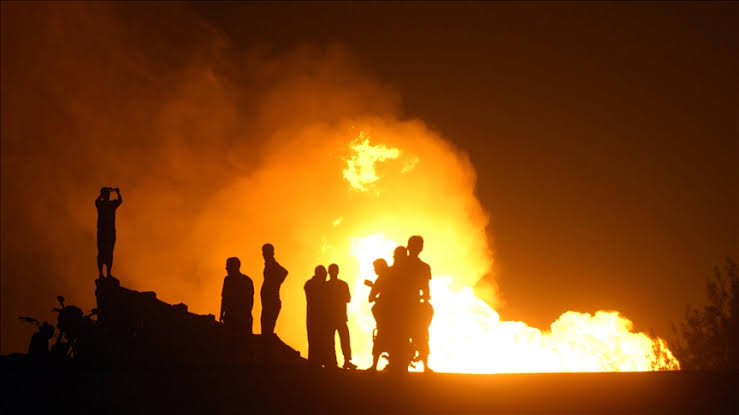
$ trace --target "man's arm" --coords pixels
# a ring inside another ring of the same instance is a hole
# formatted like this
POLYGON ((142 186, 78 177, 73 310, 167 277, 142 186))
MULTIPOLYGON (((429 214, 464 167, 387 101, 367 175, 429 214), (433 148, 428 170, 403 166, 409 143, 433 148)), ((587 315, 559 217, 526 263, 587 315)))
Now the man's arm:
POLYGON ((247 297, 247 304, 250 315, 252 311, 253 310, 254 298, 254 287, 253 283, 251 279, 248 279, 247 282, 248 287, 247 292, 248 290, 247 297))
POLYGON ((430 286, 429 281, 431 280, 425 280, 424 284, 422 288, 423 293, 422 298, 427 301, 431 300, 430 299, 430 286))
POLYGON ((116 206, 120 206, 122 203, 122 198, 119 187, 114 189, 114 190, 116 193, 117 197, 116 206))
POLYGON ((430 266, 426 265, 424 274, 425 274, 423 283, 422 287, 423 295, 422 297, 427 303, 430 299, 430 283, 431 275, 430 266))
POLYGON ((282 265, 278 263, 276 263, 278 267, 279 272, 278 274, 280 282, 280 284, 282 284, 286 278, 287 274, 288 276, 288 271, 282 265))
POLYGON ((222 297, 221 306, 219 314, 219 321, 223 322, 224 312, 224 301, 226 289, 226 281, 224 278, 224 281, 222 291, 222 297))
POLYGON ((95 200, 95 206, 98 207, 99 207, 103 200, 102 194, 100 194, 95 200))
POLYGON ((373 285, 369 294, 368 300, 369 302, 373 302, 376 301, 379 291, 377 287, 377 283, 376 281, 374 285, 373 285))

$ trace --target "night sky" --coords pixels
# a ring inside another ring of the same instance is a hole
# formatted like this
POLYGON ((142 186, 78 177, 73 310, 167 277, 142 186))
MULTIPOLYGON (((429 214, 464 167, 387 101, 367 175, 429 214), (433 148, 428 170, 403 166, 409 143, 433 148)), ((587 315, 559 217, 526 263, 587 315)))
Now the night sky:
MULTIPOLYGON (((60 278, 43 267, 46 260, 63 261, 47 248, 46 226, 29 216, 40 209, 52 221, 67 188, 42 184, 54 170, 24 178, 29 170, 45 171, 50 152, 82 126, 70 122, 43 98, 58 82, 45 69, 76 72, 75 65, 85 65, 84 71, 121 63, 97 59, 93 48, 62 68, 54 50, 33 49, 35 39, 53 37, 69 16, 99 16, 116 23, 114 38, 138 45, 146 59, 166 49, 166 57, 152 65, 168 67, 188 60, 186 52, 214 34, 228 44, 228 53, 245 53, 256 48, 277 53, 305 45, 341 44, 357 59, 365 73, 397 92, 403 117, 420 119, 468 154, 477 171, 477 195, 490 216, 488 232, 496 263, 494 273, 504 303, 497 310, 507 320, 521 320, 543 329, 565 310, 617 309, 636 323, 636 328, 670 338, 670 325, 681 319, 685 305, 703 302, 705 277, 728 256, 738 259, 737 226, 739 221, 738 148, 737 4, 725 3, 472 3, 162 4, 68 5, 2 3, 2 353, 22 351, 30 331, 16 320, 17 315, 39 313, 53 305, 53 297, 75 285, 71 277, 60 278), (135 32, 134 42, 125 36, 135 32)), ((90 25, 76 31, 77 36, 61 37, 61 44, 78 41, 90 25)), ((94 243, 89 251, 90 277, 94 278, 94 243)), ((88 233, 94 232, 94 211, 90 207, 88 233)), ((127 105, 146 93, 134 90, 127 105)), ((90 205, 97 192, 91 184, 90 205)), ((74 156, 61 160, 73 166, 74 156)))

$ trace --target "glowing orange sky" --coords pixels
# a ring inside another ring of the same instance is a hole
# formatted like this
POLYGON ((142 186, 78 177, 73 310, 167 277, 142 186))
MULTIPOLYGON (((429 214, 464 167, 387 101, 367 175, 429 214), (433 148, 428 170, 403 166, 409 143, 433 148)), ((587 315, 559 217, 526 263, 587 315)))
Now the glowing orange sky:
MULTIPOLYGON (((120 186, 127 200, 119 214, 115 272, 129 287, 156 291, 166 302, 186 302, 194 312, 216 313, 225 256, 240 255, 258 285, 261 280, 259 245, 272 240, 291 272, 284 294, 290 297, 311 272, 301 265, 319 261, 334 233, 354 224, 349 214, 363 201, 356 195, 337 206, 331 193, 309 194, 332 180, 343 182, 348 143, 370 117, 445 138, 436 144, 466 164, 461 177, 437 192, 469 190, 467 197, 448 200, 456 218, 474 202, 470 222, 479 224, 480 211, 489 213, 487 225, 467 231, 479 257, 483 240, 495 261, 475 292, 491 301, 496 291, 502 320, 521 320, 544 330, 566 310, 616 309, 635 322, 635 331, 653 329, 664 338, 686 304, 702 301, 703 276, 726 255, 737 255, 736 134, 736 36, 732 5, 673 4, 644 6, 608 4, 579 5, 487 4, 446 5, 358 4, 324 6, 249 4, 235 5, 13 4, 2 3, 2 210, 2 353, 24 350, 31 329, 16 322, 18 314, 46 318, 57 294, 88 309, 93 305, 95 196, 101 185, 120 186), (278 205, 289 197, 300 196, 296 211, 310 211, 315 224, 306 228, 304 216, 259 209, 262 204, 278 205), (269 180, 296 176, 295 164, 274 161, 291 157, 308 172, 325 171, 327 175, 286 186, 269 180), (271 213, 279 228, 258 217, 271 213), (224 244, 241 234, 244 244, 224 244), (330 146, 320 134, 335 134, 330 146), (281 231, 288 228, 296 231, 282 240, 281 231), (317 229, 327 231, 325 244, 317 229), (319 155, 304 151, 321 147, 319 155)), ((380 233, 400 242, 408 236, 367 223, 352 233, 358 236, 380 233)), ((302 297, 296 294, 279 324, 301 319, 302 297)), ((394 166, 422 171, 428 154, 394 166)), ((407 151, 419 143, 377 140, 407 151)), ((430 239, 427 255, 436 256, 442 245, 430 239)), ((437 264, 438 272, 453 275, 446 265, 437 264)), ((434 221, 449 227, 440 214, 434 221)))

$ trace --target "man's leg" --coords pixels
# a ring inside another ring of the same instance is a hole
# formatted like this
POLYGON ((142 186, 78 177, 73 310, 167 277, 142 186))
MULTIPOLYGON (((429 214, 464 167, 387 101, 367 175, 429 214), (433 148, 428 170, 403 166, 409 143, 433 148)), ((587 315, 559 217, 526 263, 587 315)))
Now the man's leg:
POLYGON ((115 236, 107 232, 99 232, 98 235, 99 268, 100 277, 104 276, 103 275, 102 270, 102 265, 105 265, 107 268, 107 276, 111 278, 111 271, 113 259, 113 252, 115 241, 115 236))
POLYGON ((102 258, 100 252, 101 251, 98 251, 97 260, 97 264, 99 273, 99 277, 100 279, 104 278, 103 269, 102 271, 103 263, 102 258))
POLYGON ((327 344, 326 347, 327 352, 326 365, 332 368, 336 368, 337 364, 335 345, 335 335, 336 329, 333 325, 329 330, 326 337, 327 344))
POLYGON ((108 259, 107 268, 107 277, 112 277, 113 256, 115 240, 114 238, 113 240, 110 244, 109 249, 108 259))
POLYGON ((250 315, 247 320, 244 328, 245 334, 245 353, 247 362, 251 362, 253 359, 253 320, 250 315))
POLYGON ((312 325, 308 321, 306 326, 308 345, 308 359, 309 363, 314 364, 316 359, 316 347, 312 325))
POLYGON ((344 322, 339 325, 338 329, 339 335, 342 352, 344 359, 344 368, 352 369, 357 367, 351 362, 352 358, 352 354, 350 340, 350 335, 347 324, 348 323, 344 322))
POLYGON ((227 346, 228 360, 233 362, 237 360, 238 356, 237 349, 238 351, 237 342, 237 331, 235 329, 233 321, 226 319, 224 322, 224 327, 225 335, 227 346))
POLYGON ((273 302, 268 302, 263 304, 263 309, 261 315, 262 334, 264 335, 273 336, 275 327, 277 318, 281 308, 280 302, 275 303, 273 302))
POLYGON ((423 336, 421 340, 423 349, 421 353, 421 356, 424 367, 424 372, 433 372, 428 365, 428 357, 430 352, 429 337, 429 328, 432 321, 434 312, 433 308, 430 303, 426 302, 425 301, 423 310, 424 324, 424 328, 422 331, 422 336, 423 336))
POLYGON ((373 348, 372 352, 373 358, 373 362, 371 368, 370 366, 370 370, 375 371, 377 370, 377 368, 379 361, 380 353, 374 345, 373 348))
POLYGON ((273 313, 272 313, 270 322, 271 328, 270 332, 274 335, 277 320, 280 312, 281 310, 281 301, 278 300, 273 309, 273 313))
POLYGON ((269 314, 270 316, 272 304, 268 303, 263 303, 263 306, 260 318, 261 327, 261 331, 262 335, 266 337, 272 333, 272 327, 271 329, 269 314))
POLYGON ((431 371, 428 365, 429 346, 429 342, 428 329, 425 329, 425 336, 421 340, 421 346, 420 344, 421 349, 419 353, 424 367, 424 372, 428 372, 431 371))
POLYGON ((100 279, 105 278, 102 270, 103 264, 103 253, 105 248, 103 240, 104 235, 98 232, 97 237, 97 247, 98 251, 97 258, 97 263, 99 274, 100 279))

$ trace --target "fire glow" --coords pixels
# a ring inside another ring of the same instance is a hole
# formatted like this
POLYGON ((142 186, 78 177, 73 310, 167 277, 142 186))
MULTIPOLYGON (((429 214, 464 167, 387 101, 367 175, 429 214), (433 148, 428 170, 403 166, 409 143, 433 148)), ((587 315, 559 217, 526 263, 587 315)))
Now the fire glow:
MULTIPOLYGON (((430 330, 430 366, 438 371, 464 373, 607 371, 638 371, 678 369, 679 365, 661 338, 652 339, 645 334, 632 332, 632 323, 615 311, 598 311, 594 314, 567 311, 551 324, 550 330, 545 332, 517 321, 501 321, 499 314, 484 301, 477 297, 471 287, 452 288, 454 277, 435 274, 431 282, 432 302, 436 310, 430 330)), ((355 282, 353 288, 355 295, 350 308, 357 330, 363 334, 371 333, 374 325, 369 305, 362 293, 366 291, 361 282, 365 279, 375 279, 371 261, 382 257, 392 264, 392 250, 403 243, 388 239, 381 233, 352 238, 352 254, 359 262, 360 277, 355 282)), ((375 163, 390 159, 398 159, 400 150, 382 145, 371 146, 366 132, 361 132, 359 138, 350 146, 354 154, 347 162, 344 177, 355 190, 365 191, 380 179, 375 170, 375 163)), ((354 341, 359 347, 356 360, 365 366, 371 362, 371 350, 365 343, 354 341)), ((434 271, 434 258, 425 257, 429 261, 434 271)), ((443 243, 458 244, 458 240, 447 240, 443 243)))
MULTIPOLYGON (((374 117, 349 117, 336 123, 300 123, 280 131, 267 141, 260 166, 252 173, 239 178, 208 201, 208 208, 201 212, 192 238, 202 243, 203 250, 194 255, 203 269, 211 269, 228 256, 241 255, 244 271, 261 284, 261 263, 253 255, 265 241, 275 244, 277 258, 290 272, 281 290, 282 308, 276 330, 281 339, 306 354, 304 283, 316 265, 340 264, 340 278, 348 282, 352 296, 348 311, 354 362, 361 367, 370 367, 374 323, 367 298, 370 289, 362 284, 365 278, 375 280, 371 262, 381 257, 389 261, 392 250, 416 233, 426 240, 420 257, 432 267, 431 295, 435 313, 430 330, 430 365, 435 371, 473 373, 577 371, 638 371, 680 368, 662 340, 632 331, 631 322, 616 312, 599 311, 594 314, 566 311, 546 332, 519 322, 502 320, 493 307, 497 300, 493 277, 489 276, 494 264, 486 230, 488 218, 475 194, 476 171, 466 155, 421 122, 374 117)), ((259 332, 260 303, 254 307, 255 331, 259 332)), ((209 291, 209 303, 218 305, 220 291, 209 291)))

